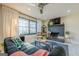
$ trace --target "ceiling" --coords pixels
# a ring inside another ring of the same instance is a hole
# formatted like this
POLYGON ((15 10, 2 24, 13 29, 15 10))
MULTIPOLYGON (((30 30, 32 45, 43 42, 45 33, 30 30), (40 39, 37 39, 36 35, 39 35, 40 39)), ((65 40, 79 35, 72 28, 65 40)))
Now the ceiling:
POLYGON ((23 13, 31 16, 42 20, 46 20, 54 18, 68 15, 74 13, 78 13, 79 11, 79 4, 77 3, 50 3, 45 6, 43 10, 44 11, 43 14, 41 14, 37 5, 39 4, 35 3, 7 3, 4 5, 6 5, 19 11, 23 13))

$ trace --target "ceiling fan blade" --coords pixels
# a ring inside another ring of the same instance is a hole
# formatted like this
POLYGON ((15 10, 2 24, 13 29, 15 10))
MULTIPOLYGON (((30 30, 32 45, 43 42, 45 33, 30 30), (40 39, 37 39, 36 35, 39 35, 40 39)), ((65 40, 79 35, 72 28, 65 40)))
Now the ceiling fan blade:
POLYGON ((39 2, 38 7, 41 7, 47 5, 49 3, 40 3, 39 2))

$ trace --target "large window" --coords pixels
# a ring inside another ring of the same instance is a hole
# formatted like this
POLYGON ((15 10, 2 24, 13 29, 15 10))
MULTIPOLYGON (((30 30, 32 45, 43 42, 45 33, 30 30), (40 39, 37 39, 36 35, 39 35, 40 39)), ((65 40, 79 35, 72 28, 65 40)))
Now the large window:
POLYGON ((37 25, 35 21, 30 21, 30 34, 32 34, 36 33, 37 29, 37 25))
POLYGON ((19 18, 19 35, 22 35, 30 33, 29 32, 29 27, 28 29, 29 24, 29 21, 24 18, 19 18))
POLYGON ((26 20, 28 19, 24 18, 20 17, 19 20, 18 28, 19 32, 19 36, 20 35, 32 34, 36 34, 37 30, 37 25, 36 21, 26 20))

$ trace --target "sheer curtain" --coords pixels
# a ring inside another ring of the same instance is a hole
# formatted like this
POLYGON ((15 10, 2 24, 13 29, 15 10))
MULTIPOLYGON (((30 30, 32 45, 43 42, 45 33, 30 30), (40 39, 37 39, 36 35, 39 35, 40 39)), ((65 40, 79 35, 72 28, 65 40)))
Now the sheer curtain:
POLYGON ((18 12, 17 12, 14 10, 5 6, 2 6, 2 10, 3 22, 3 38, 8 37, 16 36, 17 32, 16 33, 17 29, 17 23, 19 15, 18 12))
POLYGON ((3 25, 2 20, 3 22, 2 17, 2 5, 0 3, 0 43, 2 43, 3 33, 3 25))

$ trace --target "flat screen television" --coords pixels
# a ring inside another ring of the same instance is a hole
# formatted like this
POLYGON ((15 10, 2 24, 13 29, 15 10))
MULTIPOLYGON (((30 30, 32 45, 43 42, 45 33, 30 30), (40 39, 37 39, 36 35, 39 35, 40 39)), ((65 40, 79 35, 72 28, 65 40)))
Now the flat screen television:
POLYGON ((53 25, 53 26, 48 28, 49 32, 58 33, 58 36, 64 36, 64 25, 53 25))

